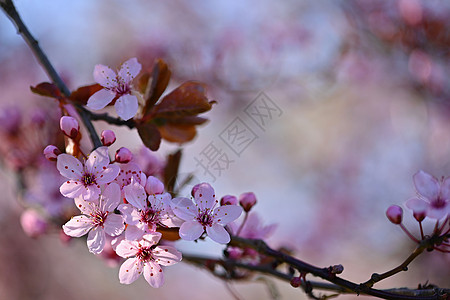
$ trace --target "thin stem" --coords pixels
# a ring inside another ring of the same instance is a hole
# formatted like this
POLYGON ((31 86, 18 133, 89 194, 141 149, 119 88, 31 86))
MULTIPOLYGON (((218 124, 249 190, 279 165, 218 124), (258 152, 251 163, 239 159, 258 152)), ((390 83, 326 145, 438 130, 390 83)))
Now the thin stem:
POLYGON ((245 224, 248 218, 248 212, 245 212, 245 215, 243 220, 240 226, 237 231, 236 236, 240 236, 239 235, 245 224))
POLYGON ((422 221, 419 221, 419 224, 421 237, 422 241, 424 239, 424 235, 423 230, 422 221))
MULTIPOLYGON (((17 30, 32 51, 34 55, 52 81, 67 99, 71 93, 70 91, 54 68, 46 55, 40 47, 38 42, 30 32, 22 20, 15 7, 12 0, 4 0, 0 2, 0 6, 15 26, 17 30)), ((75 105, 82 121, 86 127, 89 133, 95 149, 102 145, 97 133, 84 108, 79 105, 75 105)))
POLYGON ((408 236, 408 237, 414 241, 414 242, 419 243, 419 240, 414 237, 406 228, 403 224, 399 224, 399 225, 402 229, 408 236))

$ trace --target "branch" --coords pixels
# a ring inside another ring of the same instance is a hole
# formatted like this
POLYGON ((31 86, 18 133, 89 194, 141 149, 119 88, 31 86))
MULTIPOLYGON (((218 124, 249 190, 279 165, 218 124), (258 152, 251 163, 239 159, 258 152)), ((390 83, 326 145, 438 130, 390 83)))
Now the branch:
MULTIPOLYGON (((38 42, 30 32, 22 20, 16 9, 12 0, 0 0, 0 6, 4 11, 16 28, 19 35, 21 35, 49 77, 65 97, 69 97, 71 93, 70 91, 52 65, 46 55, 40 47, 38 42)), ((102 145, 98 135, 84 108, 77 104, 76 107, 82 121, 86 127, 89 133, 95 149, 102 145)))

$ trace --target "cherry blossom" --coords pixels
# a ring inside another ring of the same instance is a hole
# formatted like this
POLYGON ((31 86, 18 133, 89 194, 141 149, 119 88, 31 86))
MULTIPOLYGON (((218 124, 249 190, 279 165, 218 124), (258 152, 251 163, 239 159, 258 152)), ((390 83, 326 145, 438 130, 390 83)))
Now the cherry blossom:
POLYGON ((118 166, 110 164, 110 160, 108 156, 108 147, 99 147, 91 153, 85 163, 86 164, 81 163, 77 158, 67 154, 60 154, 57 159, 57 168, 61 175, 69 179, 60 186, 60 193, 66 197, 73 198, 81 197, 86 201, 96 200, 100 194, 100 185, 109 183, 115 179, 119 173, 120 169, 118 166))
POLYGON ((143 273, 145 280, 153 287, 158 288, 162 286, 164 282, 164 276, 161 266, 169 266, 177 263, 181 261, 182 257, 181 253, 171 246, 156 246, 161 237, 161 233, 153 233, 145 236, 145 239, 138 241, 134 241, 122 240, 117 246, 116 251, 117 255, 128 259, 121 265, 119 272, 119 279, 122 284, 130 284, 133 282, 143 273))
POLYGON ((406 202, 406 206, 411 209, 412 209, 415 214, 424 214, 430 218, 438 220, 447 217, 450 211, 450 177, 439 179, 423 171, 418 171, 413 177, 415 188, 418 196, 410 199, 406 202))
POLYGON ((172 200, 171 206, 175 215, 186 221, 180 226, 179 234, 182 239, 190 241, 198 239, 205 231, 211 239, 218 243, 225 244, 230 241, 230 234, 225 230, 224 226, 238 218, 242 212, 242 208, 236 205, 216 206, 218 202, 215 197, 214 189, 207 183, 198 184, 194 194, 195 204, 190 199, 181 197, 172 200))
POLYGON ((95 93, 88 99, 87 106, 92 109, 98 110, 103 108, 116 98, 115 106, 117 114, 124 120, 129 120, 137 113, 138 107, 138 100, 136 96, 132 94, 132 87, 131 82, 139 73, 141 69, 141 65, 136 58, 132 58, 123 63, 117 74, 110 67, 100 64, 95 66, 94 73, 93 73, 95 81, 105 88, 95 93))
POLYGON ((118 208, 123 215, 128 226, 125 232, 125 236, 127 240, 138 240, 145 234, 151 233, 155 232, 158 225, 166 227, 178 227, 181 225, 181 221, 177 222, 170 207, 170 203, 171 197, 169 193, 155 194, 147 196, 146 192, 143 186, 137 182, 132 178, 130 185, 124 187, 124 191, 125 197, 129 204, 121 204, 118 208))
POLYGON ((120 202, 120 189, 118 185, 114 183, 110 183, 106 188, 98 200, 89 202, 79 198, 75 199, 75 204, 84 215, 75 216, 64 225, 63 226, 64 233, 73 237, 80 237, 89 232, 87 240, 87 244, 90 252, 97 254, 101 253, 105 246, 105 234, 112 236, 116 236, 121 234, 125 227, 124 221, 122 215, 114 214, 113 212, 120 202))

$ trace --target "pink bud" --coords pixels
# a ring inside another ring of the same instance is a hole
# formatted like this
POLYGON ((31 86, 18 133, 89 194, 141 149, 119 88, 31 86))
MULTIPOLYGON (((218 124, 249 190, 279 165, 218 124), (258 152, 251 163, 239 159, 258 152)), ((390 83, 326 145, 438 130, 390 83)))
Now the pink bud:
POLYGON ((115 158, 116 162, 121 163, 127 163, 131 161, 133 157, 133 155, 131 151, 128 148, 122 147, 116 151, 115 158))
POLYGON ((111 130, 103 130, 101 134, 101 141, 104 146, 109 146, 113 144, 116 140, 116 138, 115 133, 111 130))
POLYGON ((43 153, 46 159, 50 161, 56 161, 59 154, 61 154, 61 152, 56 146, 52 145, 48 145, 44 150, 43 153))
POLYGON ((425 219, 426 215, 426 211, 413 211, 413 215, 415 219, 419 222, 421 222, 425 219))
POLYGON ((146 185, 145 186, 145 190, 149 195, 156 194, 162 194, 164 191, 164 184, 157 178, 153 176, 149 176, 147 179, 146 185))
POLYGON ((240 204, 243 208, 245 212, 249 212, 250 210, 256 203, 257 202, 255 194, 251 192, 246 192, 248 193, 244 193, 239 196, 239 202, 240 204))
POLYGON ((402 220, 403 211, 401 207, 396 205, 392 205, 387 209, 386 214, 387 218, 394 224, 399 224, 403 221, 402 220))
POLYGON ((221 198, 220 203, 221 206, 228 205, 237 205, 238 203, 238 201, 236 197, 231 195, 226 195, 221 198))
POLYGON ((68 116, 62 116, 60 120, 60 127, 64 134, 70 138, 73 139, 77 137, 79 130, 79 126, 78 122, 75 118, 68 116))
POLYGON ((26 209, 22 214, 20 218, 20 222, 23 229, 26 234, 31 237, 34 238, 38 237, 46 232, 48 224, 46 220, 38 214, 35 210, 30 209, 26 209))
POLYGON ((192 198, 193 197, 195 197, 195 194, 198 189, 201 185, 203 183, 200 183, 194 186, 193 187, 191 191, 192 198))
POLYGON ((292 277, 291 281, 290 282, 291 286, 295 288, 297 288, 301 286, 302 280, 300 276, 298 277, 292 277))

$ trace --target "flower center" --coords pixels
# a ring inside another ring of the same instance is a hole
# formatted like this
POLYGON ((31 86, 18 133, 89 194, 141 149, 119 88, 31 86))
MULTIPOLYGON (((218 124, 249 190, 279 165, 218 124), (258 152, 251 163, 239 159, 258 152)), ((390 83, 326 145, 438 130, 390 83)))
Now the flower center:
POLYGON ((141 247, 143 248, 139 248, 138 252, 136 255, 136 256, 139 260, 144 262, 149 261, 153 259, 152 252, 152 248, 150 247, 141 247))
POLYGON ((98 212, 96 212, 90 215, 93 217, 93 222, 94 226, 103 226, 104 223, 108 214, 108 212, 96 211, 98 212))
POLYGON ((439 196, 435 201, 431 202, 431 205, 433 208, 440 209, 444 208, 446 205, 446 201, 439 196))
POLYGON ((206 210, 199 214, 199 217, 198 215, 197 220, 203 227, 208 226, 212 226, 213 220, 211 216, 208 211, 209 210, 206 210))
POLYGON ((87 186, 91 185, 95 183, 95 176, 91 174, 87 173, 85 173, 82 177, 82 181, 85 186, 87 186))
POLYGON ((149 224, 154 224, 158 222, 160 218, 160 211, 158 210, 154 210, 151 208, 141 211, 141 219, 144 223, 149 224))
POLYGON ((117 84, 113 89, 113 90, 116 94, 117 97, 119 97, 126 94, 130 94, 131 93, 131 89, 129 85, 122 80, 121 78, 117 78, 117 84))

